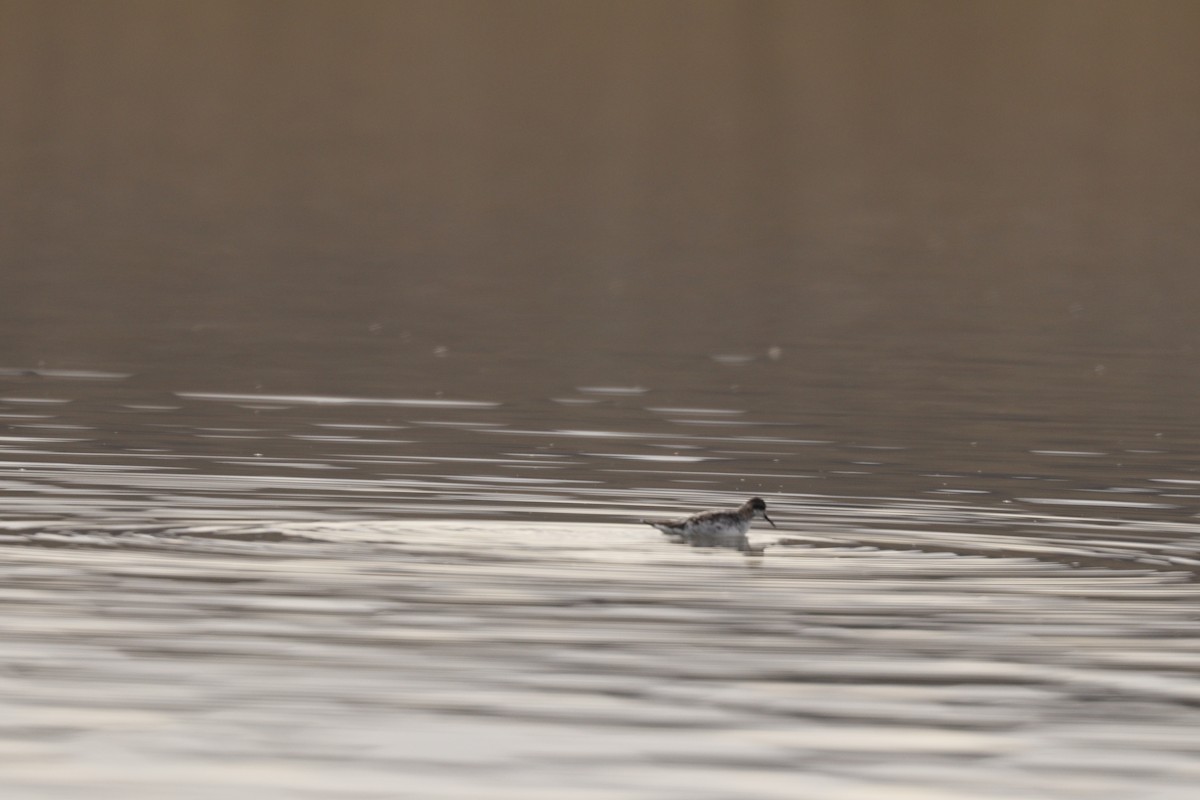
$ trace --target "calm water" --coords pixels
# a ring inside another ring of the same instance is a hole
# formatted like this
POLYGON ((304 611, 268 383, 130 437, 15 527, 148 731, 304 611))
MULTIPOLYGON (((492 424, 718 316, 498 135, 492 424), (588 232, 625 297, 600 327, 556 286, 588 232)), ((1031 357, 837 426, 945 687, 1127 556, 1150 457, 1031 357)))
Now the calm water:
POLYGON ((1200 13, 1192 3, 264 3, 0 2, 0 523, 0 794, 23 800, 504 798, 914 800, 1192 800, 1200 789, 1200 436, 1194 423, 1200 387, 1200 150, 1200 13), (635 520, 731 504, 762 494, 780 528, 751 531, 763 555, 674 544, 635 520))

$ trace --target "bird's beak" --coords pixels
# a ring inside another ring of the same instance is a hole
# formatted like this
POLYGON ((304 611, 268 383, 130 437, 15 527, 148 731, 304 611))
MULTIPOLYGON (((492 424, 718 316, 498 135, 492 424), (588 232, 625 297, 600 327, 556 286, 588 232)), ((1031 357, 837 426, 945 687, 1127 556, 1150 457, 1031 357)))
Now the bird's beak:
POLYGON ((773 528, 778 528, 775 524, 764 512, 763 514, 763 518, 771 524, 773 528))

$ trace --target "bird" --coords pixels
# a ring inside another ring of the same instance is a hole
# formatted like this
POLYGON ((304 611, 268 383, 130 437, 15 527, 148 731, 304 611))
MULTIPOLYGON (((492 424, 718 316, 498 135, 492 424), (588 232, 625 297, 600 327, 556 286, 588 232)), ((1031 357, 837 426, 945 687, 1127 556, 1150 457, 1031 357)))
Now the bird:
POLYGON ((752 497, 736 509, 703 511, 679 520, 641 520, 646 524, 650 525, 665 534, 677 537, 694 545, 709 546, 715 545, 736 546, 740 549, 748 547, 746 535, 754 518, 760 516, 774 527, 778 526, 766 515, 766 503, 762 498, 752 497))

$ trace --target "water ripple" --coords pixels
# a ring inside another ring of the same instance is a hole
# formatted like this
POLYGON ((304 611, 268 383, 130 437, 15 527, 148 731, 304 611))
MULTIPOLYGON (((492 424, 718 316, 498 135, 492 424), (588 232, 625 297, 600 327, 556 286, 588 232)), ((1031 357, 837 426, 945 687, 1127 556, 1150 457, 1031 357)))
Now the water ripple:
POLYGON ((345 406, 389 406, 419 408, 497 408, 501 403, 485 401, 454 400, 438 398, 370 398, 315 395, 282 395, 199 392, 175 392, 176 396, 186 399, 234 402, 260 402, 286 404, 345 406))
MULTIPOLYGON (((36 744, 40 760, 78 759, 78 745, 119 734, 124 752, 200 782, 213 757, 252 756, 287 768, 255 779, 219 766, 225 791, 244 792, 253 784, 293 797, 293 778, 335 791, 305 766, 320 753, 322 768, 356 783, 385 761, 424 795, 453 786, 442 777, 449 762, 515 788, 560 758, 574 787, 605 787, 619 797, 702 774, 789 782, 798 761, 855 797, 884 796, 902 785, 917 796, 980 797, 957 766, 967 757, 974 782, 1011 788, 1021 775, 1051 766, 1062 786, 1088 786, 1100 758, 1106 790, 1137 797, 1150 767, 1163 790, 1184 792, 1195 776, 1194 706, 1200 702, 1200 638, 1193 633, 1200 586, 1183 574, 1142 568, 1077 567, 1031 555, 966 554, 873 548, 848 540, 783 544, 763 558, 674 546, 647 528, 606 523, 380 522, 94 525, 7 523, 0 525, 6 655, 4 729, 36 744)), ((72 792, 77 782, 114 787, 122 779, 99 760, 59 776, 8 769, 5 775, 72 792)), ((461 771, 452 785, 496 797, 461 771)), ((359 797, 394 797, 387 782, 359 797)), ((936 551, 939 537, 931 532, 922 542, 936 551)))

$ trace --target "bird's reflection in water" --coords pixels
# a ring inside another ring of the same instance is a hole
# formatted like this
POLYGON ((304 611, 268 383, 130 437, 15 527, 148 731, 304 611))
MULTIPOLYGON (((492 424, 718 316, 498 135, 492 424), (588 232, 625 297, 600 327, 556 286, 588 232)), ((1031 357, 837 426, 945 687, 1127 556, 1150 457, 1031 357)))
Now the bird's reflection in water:
POLYGON ((765 554, 766 543, 755 545, 751 543, 749 536, 743 533, 724 534, 716 533, 700 533, 682 534, 671 533, 665 534, 669 541, 701 548, 720 548, 736 550, 741 552, 748 556, 761 556, 765 554))

